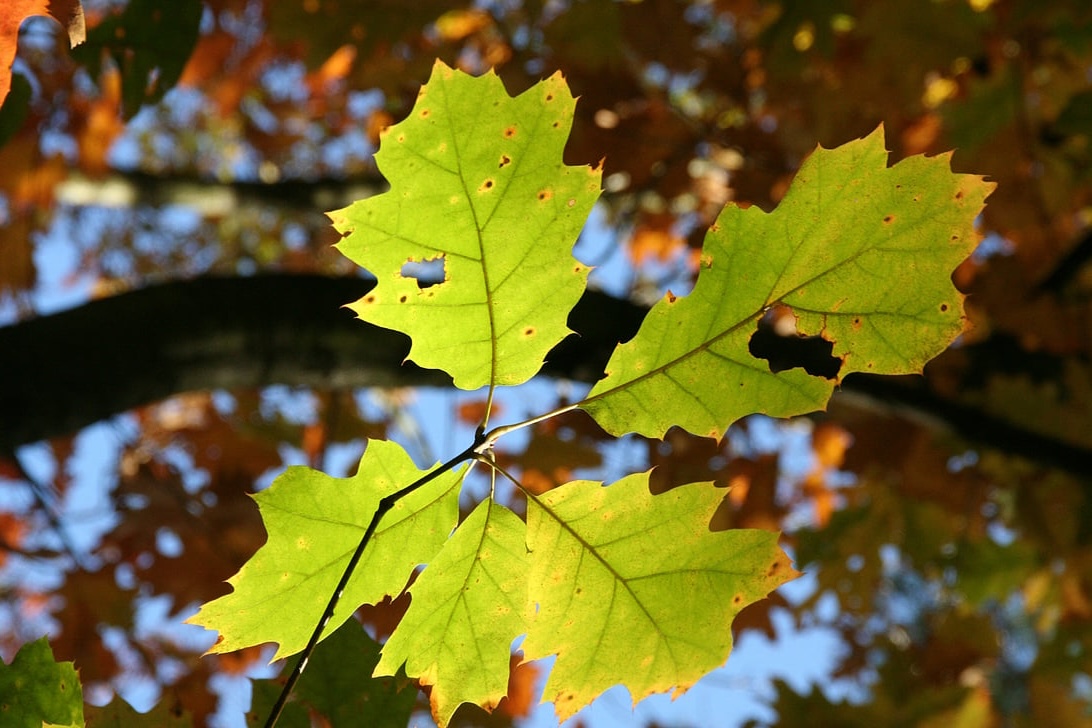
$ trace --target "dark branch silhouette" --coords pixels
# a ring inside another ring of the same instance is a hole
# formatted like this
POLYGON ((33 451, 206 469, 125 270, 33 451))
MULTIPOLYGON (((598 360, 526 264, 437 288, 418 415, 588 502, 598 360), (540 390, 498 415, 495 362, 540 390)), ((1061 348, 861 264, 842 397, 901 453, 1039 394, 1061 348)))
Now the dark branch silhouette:
MULTIPOLYGON (((361 322, 343 305, 364 295, 374 283, 365 278, 332 278, 315 275, 266 274, 254 277, 209 277, 166 283, 91 302, 66 312, 26 321, 0 330, 0 452, 41 439, 63 435, 110 416, 186 391, 285 384, 325 388, 339 387, 452 386, 448 375, 404 362, 410 346, 406 336, 361 322)), ((1042 434, 933 392, 924 377, 877 377, 853 374, 843 379, 841 390, 912 413, 955 431, 976 446, 999 449, 1082 475, 1092 472, 1092 450, 1042 434)), ((543 373, 547 376, 590 382, 599 378, 615 344, 633 337, 647 309, 591 290, 583 296, 570 317, 570 327, 579 333, 566 339, 549 354, 543 373)), ((797 366, 830 375, 829 346, 782 338, 765 332, 753 339, 752 351, 781 369, 797 366)), ((983 380, 991 361, 1011 372, 1020 360, 1020 350, 1001 338, 964 349, 975 383, 983 380)), ((1028 359, 1028 373, 1034 376, 1042 363, 1028 359)))

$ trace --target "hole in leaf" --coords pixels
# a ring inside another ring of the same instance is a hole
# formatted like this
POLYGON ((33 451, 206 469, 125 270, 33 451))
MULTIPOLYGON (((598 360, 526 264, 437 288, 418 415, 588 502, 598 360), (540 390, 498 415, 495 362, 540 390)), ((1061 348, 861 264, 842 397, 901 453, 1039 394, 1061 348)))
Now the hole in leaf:
POLYGON ((433 258, 420 261, 409 260, 402 266, 400 273, 402 277, 415 279, 419 288, 424 289, 442 283, 446 280, 445 258, 442 254, 433 258))
POLYGON ((760 319, 755 332, 750 338, 748 348, 753 356, 767 361, 771 372, 775 373, 801 367, 809 374, 835 380, 842 365, 842 360, 832 356, 833 343, 819 336, 801 336, 795 332, 794 318, 786 307, 775 307, 760 319))

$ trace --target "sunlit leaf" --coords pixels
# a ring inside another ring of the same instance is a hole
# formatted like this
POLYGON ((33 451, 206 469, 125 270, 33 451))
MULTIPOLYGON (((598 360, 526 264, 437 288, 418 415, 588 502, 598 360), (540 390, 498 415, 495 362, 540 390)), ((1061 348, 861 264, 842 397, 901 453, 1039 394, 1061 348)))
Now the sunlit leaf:
POLYGON ((547 352, 569 333, 567 316, 584 290, 588 269, 573 258, 570 250, 600 190, 599 170, 565 165, 561 159, 576 103, 559 73, 512 99, 494 74, 473 78, 438 62, 408 118, 385 131, 375 161, 391 184, 391 191, 329 214, 337 230, 346 235, 337 248, 377 277, 377 287, 350 307, 365 321, 407 333, 413 342, 409 358, 421 366, 448 371, 457 387, 473 389, 486 385, 513 385, 527 380, 538 371, 547 352))
POLYGON ((649 313, 634 339, 618 347, 607 366, 607 376, 596 385, 581 406, 612 434, 634 432, 659 438, 674 424, 694 433, 719 438, 731 423, 752 412, 785 418, 823 408, 837 383, 796 369, 773 373, 767 363, 751 354, 748 345, 760 318, 774 305, 787 305, 795 316, 798 333, 821 336, 833 343, 833 356, 842 359, 840 376, 853 372, 896 374, 917 372, 956 337, 962 329, 962 296, 951 283, 951 273, 978 243, 973 223, 993 185, 976 176, 951 173, 948 156, 908 158, 888 169, 882 129, 833 150, 817 149, 804 164, 775 212, 728 205, 707 234, 695 289, 687 296, 666 295, 649 313))
POLYGON ((527 575, 528 563, 524 521, 503 506, 489 499, 481 502, 410 589, 412 600, 407 613, 384 647, 375 675, 393 675, 404 662, 407 675, 433 687, 430 695, 434 717, 440 725, 446 725, 461 702, 475 703, 491 710, 505 696, 509 681, 509 646, 514 639, 527 630, 527 575))
MULTIPOLYGON (((340 479, 302 466, 290 467, 265 491, 255 496, 270 538, 229 582, 235 591, 205 605, 188 622, 217 630, 222 634, 210 652, 225 652, 266 642, 278 642, 276 659, 302 650, 383 496, 397 491, 423 476, 400 446, 388 441, 370 441, 356 476, 340 479)), ((444 544, 457 522, 458 488, 464 471, 454 470, 444 474, 398 502, 381 520, 324 634, 332 632, 361 605, 400 593, 416 565, 429 561, 444 544)))
POLYGON ((631 475, 607 487, 592 481, 575 481, 528 502, 528 546, 531 552, 530 597, 537 610, 522 647, 528 660, 557 654, 542 700, 554 701, 558 717, 565 720, 607 688, 619 683, 626 686, 636 701, 652 693, 673 690, 677 696, 712 669, 724 664, 732 647, 731 621, 739 611, 798 575, 777 544, 778 534, 759 530, 709 531, 709 521, 726 492, 698 482, 653 497, 648 488, 648 473, 631 475))

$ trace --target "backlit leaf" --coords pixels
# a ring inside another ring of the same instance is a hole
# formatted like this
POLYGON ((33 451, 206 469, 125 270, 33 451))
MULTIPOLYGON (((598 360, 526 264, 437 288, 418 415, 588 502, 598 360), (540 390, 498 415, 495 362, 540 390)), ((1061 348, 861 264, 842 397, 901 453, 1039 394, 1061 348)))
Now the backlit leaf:
POLYGON ((659 438, 674 424, 694 433, 719 438, 732 422, 754 412, 785 418, 823 408, 837 383, 796 369, 773 373, 766 362, 752 355, 747 346, 759 320, 775 304, 790 307, 800 334, 819 335, 833 343, 833 356, 842 359, 840 376, 853 372, 896 374, 917 372, 956 337, 962 329, 962 296, 951 283, 950 274, 978 243, 973 223, 993 185, 976 176, 951 173, 948 156, 908 158, 888 169, 882 127, 866 137, 833 150, 817 149, 806 161, 774 213, 728 204, 706 236, 699 275, 689 296, 667 295, 652 308, 635 338, 618 347, 607 366, 607 376, 594 387, 582 405, 611 434, 634 432, 659 438))
POLYGON ((20 26, 27 17, 39 15, 52 17, 65 28, 72 46, 82 43, 86 37, 85 19, 82 6, 79 0, 5 0, 0 9, 0 104, 4 101, 10 91, 12 80, 12 64, 15 59, 20 26))
MULTIPOLYGON (((423 476, 400 446, 389 441, 370 441, 356 476, 338 479, 303 466, 289 467, 267 490, 255 495, 269 538, 259 550, 229 581, 235 591, 204 605, 188 622, 220 631, 220 638, 209 652, 220 653, 266 642, 279 643, 275 659, 296 653, 305 646, 382 497, 403 488, 423 476)), ((396 503, 380 522, 324 634, 332 632, 362 604, 371 604, 402 591, 416 565, 428 562, 443 545, 457 523, 458 489, 464 470, 447 472, 396 503)))
POLYGON ((413 600, 407 613, 384 647, 375 675, 393 675, 404 662, 407 675, 433 687, 430 695, 434 717, 440 725, 446 725, 461 702, 475 703, 491 710, 507 692, 511 641, 527 630, 527 551, 525 541, 525 524, 517 515, 491 499, 481 502, 409 590, 413 600))
POLYGON ((329 214, 337 230, 345 235, 338 250, 376 276, 377 286, 350 307, 365 321, 409 334, 413 344, 408 357, 421 366, 448 371, 459 388, 522 384, 538 371, 547 352, 569 333, 566 318, 585 288, 588 268, 572 258, 571 249, 600 190, 600 172, 594 168, 566 166, 561 159, 576 103, 559 73, 512 99, 494 74, 473 78, 437 62, 409 117, 385 131, 375 161, 391 184, 390 191, 329 214))
POLYGON ((607 487, 592 481, 576 481, 531 500, 528 506, 528 546, 531 552, 530 599, 538 608, 522 648, 528 660, 557 654, 542 700, 553 700, 560 720, 565 720, 609 687, 620 683, 628 687, 635 702, 651 693, 672 690, 678 696, 709 671, 723 664, 732 648, 731 622, 739 611, 798 575, 777 544, 778 534, 759 530, 710 531, 708 523, 726 493, 708 483, 693 483, 653 497, 648 488, 648 472, 629 476, 607 487))

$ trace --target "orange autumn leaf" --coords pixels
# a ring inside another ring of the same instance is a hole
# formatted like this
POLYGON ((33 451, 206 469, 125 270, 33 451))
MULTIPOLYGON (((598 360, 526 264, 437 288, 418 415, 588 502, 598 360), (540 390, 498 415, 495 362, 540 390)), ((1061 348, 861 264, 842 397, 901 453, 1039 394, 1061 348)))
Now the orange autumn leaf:
POLYGON ((315 464, 319 463, 326 446, 328 438, 328 433, 325 425, 322 421, 304 426, 302 433, 302 448, 307 458, 308 462, 315 464))
MULTIPOLYGON (((460 421, 470 425, 475 426, 484 421, 486 413, 486 400, 474 400, 464 402, 457 407, 457 416, 460 421)), ((498 403, 494 402, 489 413, 489 418, 495 418, 501 414, 501 409, 498 403)))
POLYGON ((12 513, 0 513, 0 566, 4 565, 8 558, 9 550, 20 548, 27 533, 27 525, 24 519, 12 513))
POLYGON ((817 463, 817 467, 826 469, 837 468, 843 464, 846 451, 852 442, 852 436, 844 429, 833 423, 825 422, 816 426, 812 436, 812 446, 817 463))
POLYGON ((366 128, 366 134, 371 144, 378 145, 381 133, 394 122, 393 116, 385 110, 380 109, 371 113, 367 119, 366 128))
POLYGON ((513 654, 511 658, 507 695, 499 703, 496 712, 515 718, 526 717, 530 715, 531 710, 536 704, 536 686, 539 676, 539 668, 533 663, 523 663, 521 654, 513 654))
POLYGON ((81 170, 91 177, 103 177, 109 170, 108 154, 112 144, 124 129, 124 123, 121 119, 122 98, 122 76, 116 67, 104 67, 100 80, 101 96, 91 102, 87 110, 85 124, 78 134, 79 160, 81 170))
POLYGON ((637 227, 630 241, 628 251, 631 258, 637 265, 649 258, 659 262, 663 262, 669 260, 680 250, 686 247, 686 242, 684 238, 672 230, 673 217, 667 215, 649 217, 637 227))
POLYGON ((86 40, 85 20, 82 6, 78 0, 6 0, 0 7, 0 104, 7 96, 11 87, 12 67, 16 54, 19 29, 24 20, 31 16, 45 16, 52 17, 64 27, 73 47, 86 40))
POLYGON ((351 70, 357 55, 357 50, 355 46, 346 44, 337 49, 318 69, 308 75, 307 84, 313 95, 324 93, 331 85, 343 81, 351 70))
POLYGON ((230 675, 244 675, 261 661, 264 646, 253 646, 235 652, 216 655, 218 671, 230 675))
POLYGON ((436 20, 435 26, 437 33, 443 41, 453 42, 461 40, 489 26, 492 21, 491 15, 481 10, 475 9, 449 11, 436 20))
POLYGON ((222 74, 229 59, 236 47, 237 41, 233 35, 223 30, 215 30, 200 37, 177 82, 178 87, 196 87, 222 74))
POLYGON ((836 505, 835 493, 829 488, 827 477, 828 471, 840 468, 844 463, 846 451, 852 443, 853 438, 846 430, 831 422, 825 422, 817 425, 812 435, 812 447, 816 462, 812 471, 807 475, 802 484, 803 493, 812 499, 815 522, 820 527, 825 527, 829 522, 836 505))

